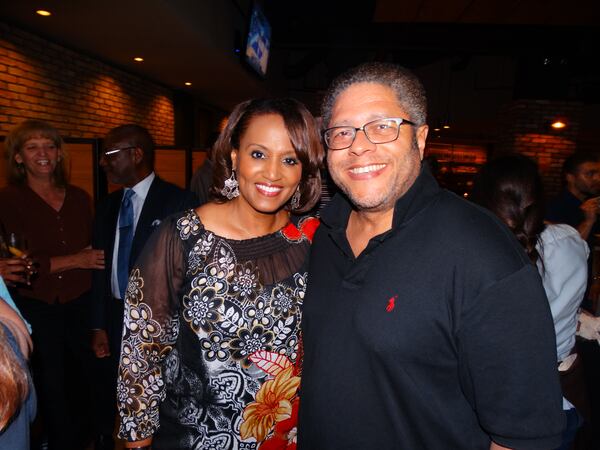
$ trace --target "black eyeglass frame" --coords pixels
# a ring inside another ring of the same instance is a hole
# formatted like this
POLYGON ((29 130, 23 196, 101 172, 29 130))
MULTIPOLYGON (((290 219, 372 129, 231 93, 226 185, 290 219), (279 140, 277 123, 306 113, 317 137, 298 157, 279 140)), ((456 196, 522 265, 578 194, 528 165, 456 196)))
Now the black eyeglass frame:
POLYGON ((362 131, 370 142, 374 144, 382 144, 392 142, 398 139, 401 125, 406 124, 416 126, 416 123, 403 118, 381 118, 365 123, 362 127, 342 126, 331 127, 323 130, 322 134, 323 140, 328 149, 332 151, 344 150, 351 147, 355 141, 358 131, 362 131), (398 125, 396 136, 392 139, 375 142, 371 139, 365 129, 367 127, 372 124, 381 121, 393 121, 398 125), (326 137, 327 133, 333 130, 342 128, 354 130, 354 134, 349 145, 341 148, 331 148, 326 137))

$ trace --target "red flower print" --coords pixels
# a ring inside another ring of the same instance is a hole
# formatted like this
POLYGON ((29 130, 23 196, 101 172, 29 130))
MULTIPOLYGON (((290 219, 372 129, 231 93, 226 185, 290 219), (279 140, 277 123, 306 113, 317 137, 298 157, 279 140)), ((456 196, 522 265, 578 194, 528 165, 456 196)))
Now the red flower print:
POLYGON ((282 233, 288 240, 293 241, 297 241, 301 240, 302 236, 302 234, 294 224, 290 222, 287 226, 282 229, 282 233))
POLYGON ((289 240, 293 242, 302 240, 304 238, 308 239, 310 243, 320 223, 319 219, 309 216, 302 219, 297 227, 291 222, 285 227, 281 231, 284 236, 289 240))
POLYGON ((298 415, 299 399, 297 396, 292 403, 292 412, 290 417, 276 423, 274 428, 274 432, 272 436, 261 444, 259 448, 261 450, 296 450, 297 442, 297 429, 298 415))
POLYGON ((301 221, 299 225, 300 225, 300 229, 303 235, 306 236, 309 241, 312 242, 315 233, 320 224, 320 220, 314 217, 307 217, 301 221))

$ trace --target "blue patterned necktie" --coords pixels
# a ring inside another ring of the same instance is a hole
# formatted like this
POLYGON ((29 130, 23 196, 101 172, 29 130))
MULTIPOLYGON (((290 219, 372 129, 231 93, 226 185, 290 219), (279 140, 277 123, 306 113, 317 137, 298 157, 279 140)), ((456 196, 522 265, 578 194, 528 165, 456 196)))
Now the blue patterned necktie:
POLYGON ((119 238, 117 268, 117 273, 119 288, 121 299, 125 300, 125 294, 127 286, 129 271, 129 261, 133 237, 134 216, 131 198, 136 193, 131 189, 126 189, 123 197, 119 215, 119 238))

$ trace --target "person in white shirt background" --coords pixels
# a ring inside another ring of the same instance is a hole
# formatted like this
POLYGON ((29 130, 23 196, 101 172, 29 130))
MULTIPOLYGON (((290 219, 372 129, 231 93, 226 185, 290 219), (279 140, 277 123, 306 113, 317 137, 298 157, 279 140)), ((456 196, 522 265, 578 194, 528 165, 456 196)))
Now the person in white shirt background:
POLYGON ((597 318, 579 313, 579 307, 585 294, 587 282, 587 259, 589 255, 589 248, 576 229, 566 224, 544 224, 544 198, 542 181, 535 162, 524 156, 515 154, 501 157, 487 163, 480 172, 474 187, 472 199, 497 215, 512 231, 540 273, 549 303, 555 327, 558 369, 561 374, 561 383, 563 387, 563 408, 567 417, 567 424, 560 449, 569 449, 583 420, 573 403, 579 404, 583 383, 582 373, 575 370, 579 367, 576 351, 576 333, 588 339, 598 339, 600 344, 599 323, 597 318), (578 387, 575 392, 568 388, 566 380, 572 381, 574 376, 578 387), (583 322, 577 333, 579 319, 583 322))

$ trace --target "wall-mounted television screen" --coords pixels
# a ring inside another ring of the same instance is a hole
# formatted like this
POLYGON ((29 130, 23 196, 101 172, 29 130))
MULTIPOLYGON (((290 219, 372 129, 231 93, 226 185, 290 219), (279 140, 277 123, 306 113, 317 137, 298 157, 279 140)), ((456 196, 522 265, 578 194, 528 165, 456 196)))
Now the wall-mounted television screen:
POLYGON ((271 42, 271 27, 266 17, 256 3, 254 3, 251 13, 249 28, 246 41, 245 61, 259 74, 264 77, 266 74, 271 42))

